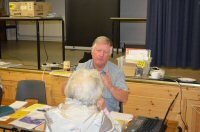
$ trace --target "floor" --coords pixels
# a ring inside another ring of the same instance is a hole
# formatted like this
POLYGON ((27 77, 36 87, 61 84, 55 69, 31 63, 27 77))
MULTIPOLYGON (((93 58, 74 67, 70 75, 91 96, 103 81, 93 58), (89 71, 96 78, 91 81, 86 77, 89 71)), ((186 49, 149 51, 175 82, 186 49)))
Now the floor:
MULTIPOLYGON (((37 69, 37 45, 35 41, 23 41, 21 40, 17 42, 15 41, 11 41, 3 42, 2 47, 2 61, 10 62, 23 65, 19 68, 36 69, 37 69)), ((59 64, 63 63, 62 58, 62 43, 60 42, 41 42, 41 47, 40 45, 41 51, 40 50, 41 58, 41 64, 48 63, 59 63, 59 64)), ((83 57, 85 51, 86 52, 90 52, 90 50, 85 50, 69 49, 65 49, 65 60, 66 60, 70 61, 71 65, 77 65, 80 59, 83 57)), ((113 57, 109 58, 112 62, 117 63, 116 58, 124 54, 121 53, 117 54, 114 51, 113 57)))
MULTIPOLYGON (((37 58, 36 45, 36 41, 21 41, 21 40, 17 42, 15 41, 9 41, 2 43, 2 61, 10 62, 23 65, 18 68, 34 69, 37 69, 37 58)), ((61 42, 41 42, 41 64, 48 63, 59 63, 59 64, 63 63, 62 58, 62 46, 61 42)), ((200 82, 200 70, 176 68, 162 67, 165 71, 165 75, 167 75, 179 77, 185 77, 194 78, 198 81, 200 82)), ((65 60, 66 60, 70 61, 72 66, 77 65, 79 61, 83 56, 84 52, 90 52, 90 50, 85 50, 69 49, 65 49, 65 60)), ((116 64, 117 64, 117 62, 116 58, 125 54, 121 53, 117 54, 114 51, 113 58, 111 56, 110 60, 116 64)))

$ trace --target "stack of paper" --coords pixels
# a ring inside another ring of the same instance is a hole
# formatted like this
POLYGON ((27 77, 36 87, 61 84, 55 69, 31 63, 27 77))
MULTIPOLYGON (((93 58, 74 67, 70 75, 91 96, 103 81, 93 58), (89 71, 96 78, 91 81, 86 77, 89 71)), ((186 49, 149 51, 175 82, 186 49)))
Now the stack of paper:
POLYGON ((110 111, 110 115, 113 119, 118 120, 127 121, 131 121, 133 119, 133 115, 129 114, 116 112, 112 111, 111 113, 110 111))
POLYGON ((25 116, 24 117, 11 122, 12 123, 8 123, 11 124, 17 127, 26 129, 30 130, 44 123, 45 121, 44 112, 34 111, 29 114, 25 116))
MULTIPOLYGON (((34 104, 24 109, 19 110, 15 113, 11 115, 11 118, 13 118, 17 119, 9 123, 19 128, 27 129, 30 130, 34 129, 34 128, 39 126, 45 122, 44 112, 47 108, 48 109, 52 107, 44 104, 34 104)), ((10 105, 14 108, 17 109, 18 109, 25 105, 27 103, 23 101, 17 101, 10 105)))
POLYGON ((0 61, 0 66, 6 65, 11 63, 10 62, 6 62, 0 61))
POLYGON ((3 68, 8 68, 21 66, 23 64, 13 64, 9 62, 6 62, 0 61, 0 67, 3 68))
POLYGON ((10 105, 9 106, 16 110, 17 110, 23 107, 28 103, 24 101, 16 101, 10 105))
POLYGON ((130 63, 134 62, 132 63, 139 61, 148 61, 150 59, 151 51, 147 49, 139 49, 131 48, 127 48, 126 50, 125 61, 129 63, 130 63))
POLYGON ((67 77, 71 77, 69 76, 73 73, 69 71, 59 70, 54 70, 48 74, 52 75, 61 76, 67 77))
POLYGON ((127 64, 134 64, 132 63, 136 64, 135 75, 138 77, 147 77, 149 73, 151 60, 152 59, 151 56, 151 50, 145 49, 139 49, 131 48, 127 48, 126 50, 125 61, 125 65, 126 63, 127 67, 130 67, 131 70, 131 67, 127 64))

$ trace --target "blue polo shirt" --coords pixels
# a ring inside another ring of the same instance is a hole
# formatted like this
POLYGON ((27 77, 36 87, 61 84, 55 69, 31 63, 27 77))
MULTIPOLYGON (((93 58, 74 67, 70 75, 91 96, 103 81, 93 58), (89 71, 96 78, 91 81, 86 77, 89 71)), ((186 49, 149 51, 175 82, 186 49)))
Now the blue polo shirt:
MULTIPOLYGON (((109 72, 111 76, 112 80, 112 84, 117 87, 126 91, 128 91, 128 88, 125 81, 125 76, 122 70, 118 68, 115 64, 109 61, 108 61, 106 65, 102 71, 101 72, 103 75, 105 72, 109 72)), ((119 111, 119 101, 116 100, 112 95, 110 91, 106 88, 104 88, 103 92, 103 96, 106 101, 107 107, 109 111, 119 111)), ((93 64, 93 60, 91 59, 84 63, 81 63, 77 66, 76 70, 83 68, 88 69, 95 69, 93 64)))

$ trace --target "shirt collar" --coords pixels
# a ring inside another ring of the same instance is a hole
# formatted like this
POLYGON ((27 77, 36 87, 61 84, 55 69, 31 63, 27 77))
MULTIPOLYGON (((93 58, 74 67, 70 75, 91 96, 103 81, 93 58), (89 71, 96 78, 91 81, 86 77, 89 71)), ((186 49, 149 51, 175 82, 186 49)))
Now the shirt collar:
MULTIPOLYGON (((107 63, 103 69, 103 71, 102 69, 100 73, 103 73, 108 72, 108 61, 107 63)), ((90 66, 88 66, 92 69, 95 69, 93 60, 92 59, 90 66)))

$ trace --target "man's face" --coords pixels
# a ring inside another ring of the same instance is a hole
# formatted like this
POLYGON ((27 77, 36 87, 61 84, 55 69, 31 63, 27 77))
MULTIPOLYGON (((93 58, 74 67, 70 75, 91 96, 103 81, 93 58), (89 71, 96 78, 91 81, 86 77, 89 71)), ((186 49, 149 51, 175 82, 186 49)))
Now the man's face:
POLYGON ((94 48, 92 54, 93 59, 94 63, 94 65, 100 68, 104 68, 104 67, 108 61, 109 60, 111 47, 107 44, 106 43, 98 42, 94 48))

